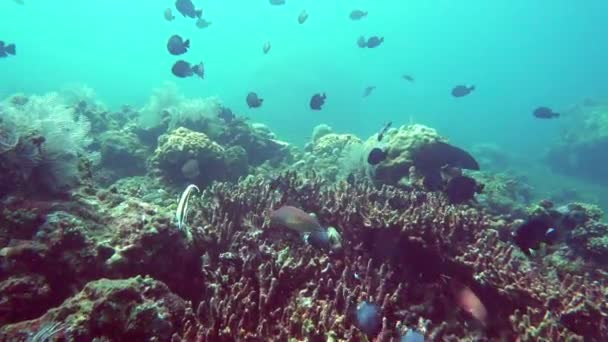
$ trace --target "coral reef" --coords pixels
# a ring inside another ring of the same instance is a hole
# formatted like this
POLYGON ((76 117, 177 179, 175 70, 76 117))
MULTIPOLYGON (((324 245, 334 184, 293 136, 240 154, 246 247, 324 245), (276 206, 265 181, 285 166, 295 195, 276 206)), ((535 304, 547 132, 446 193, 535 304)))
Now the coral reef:
POLYGON ((321 126, 321 128, 317 127, 313 133, 313 141, 307 146, 308 152, 295 164, 295 168, 301 169, 303 167, 314 170, 327 179, 332 180, 345 179, 351 174, 363 175, 365 164, 363 156, 363 142, 357 137, 351 134, 343 134, 331 133, 331 128, 321 126))

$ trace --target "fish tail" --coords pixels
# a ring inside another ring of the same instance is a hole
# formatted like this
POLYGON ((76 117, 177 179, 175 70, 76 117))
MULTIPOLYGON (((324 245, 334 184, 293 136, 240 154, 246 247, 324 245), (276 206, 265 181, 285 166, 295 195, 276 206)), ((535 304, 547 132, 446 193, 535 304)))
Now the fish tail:
POLYGON ((7 53, 13 55, 17 54, 16 53, 16 49, 15 44, 10 44, 5 47, 6 54, 7 53))
POLYGON ((201 18, 202 16, 202 10, 197 10, 196 9, 195 14, 197 18, 201 18))
POLYGON ((470 91, 474 91, 475 89, 475 85, 471 85, 469 88, 470 91))
POLYGON ((553 112, 553 116, 555 117, 559 117, 560 115, 560 113, 553 112))
POLYGON ((189 48, 190 46, 190 40, 188 39, 184 41, 184 46, 185 48, 189 48))

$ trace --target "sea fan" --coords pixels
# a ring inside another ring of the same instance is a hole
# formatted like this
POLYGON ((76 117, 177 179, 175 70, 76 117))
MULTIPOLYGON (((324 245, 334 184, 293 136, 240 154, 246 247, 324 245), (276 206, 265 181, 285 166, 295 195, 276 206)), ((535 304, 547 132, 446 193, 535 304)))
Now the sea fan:
POLYGON ((2 110, 0 107, 0 154, 13 150, 17 145, 19 141, 20 135, 15 124, 2 110))

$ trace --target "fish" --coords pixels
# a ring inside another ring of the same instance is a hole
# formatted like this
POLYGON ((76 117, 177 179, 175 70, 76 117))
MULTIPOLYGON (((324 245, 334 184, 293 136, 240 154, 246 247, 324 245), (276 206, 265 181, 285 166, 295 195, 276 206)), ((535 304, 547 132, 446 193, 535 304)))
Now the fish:
POLYGON ((269 3, 272 5, 284 5, 286 2, 286 0, 269 0, 269 3))
POLYGON ((552 244, 555 242, 557 235, 557 230, 548 223, 546 220, 536 217, 534 218, 530 218, 521 225, 512 233, 513 241, 522 251, 526 255, 530 256, 530 250, 539 250, 541 243, 552 244))
POLYGON ((20 5, 24 5, 25 4, 24 0, 14 0, 15 3, 20 5))
POLYGON ((392 121, 388 121, 383 127, 381 130, 378 134, 378 138, 377 138, 379 142, 382 141, 383 138, 386 133, 391 126, 392 125, 392 121))
POLYGON ((372 165, 376 165, 380 163, 385 160, 388 154, 388 152, 379 147, 375 147, 369 152, 367 160, 368 164, 372 165))
POLYGON ((359 48, 363 48, 367 47, 367 41, 364 36, 360 36, 357 40, 357 45, 359 48))
POLYGON ((262 106, 264 99, 260 98, 259 97, 255 92, 249 92, 246 98, 246 102, 249 108, 258 108, 262 106))
POLYGON ((308 18, 308 14, 306 10, 302 10, 299 15, 298 18, 298 22, 299 24, 303 24, 307 19, 308 18))
POLYGON ((406 74, 402 75, 402 77, 403 79, 408 81, 410 82, 414 82, 414 77, 408 74, 406 74))
POLYGON ((263 48, 263 53, 266 54, 270 51, 271 47, 270 41, 269 43, 268 41, 264 43, 263 48))
POLYGON ((231 123, 236 117, 232 110, 226 107, 222 106, 218 114, 218 118, 222 119, 225 123, 231 123))
POLYGON ((412 155, 413 162, 415 167, 423 171, 424 173, 435 170, 439 170, 446 165, 449 166, 472 170, 479 170, 479 164, 469 153, 459 148, 444 142, 438 142, 429 143, 421 148, 412 155))
POLYGON ((312 110, 321 110, 326 98, 326 94, 324 93, 317 93, 312 96, 309 105, 312 110))
POLYGON ((173 55, 179 55, 183 54, 187 52, 190 46, 190 41, 188 40, 183 40, 182 36, 176 35, 172 35, 169 39, 167 43, 167 50, 173 55))
POLYGON ((189 76, 197 75, 202 78, 204 78, 204 68, 202 62, 198 64, 193 66, 188 62, 183 60, 179 60, 175 62, 172 68, 172 73, 176 76, 182 78, 191 77, 189 76))
POLYGON ((542 106, 537 108, 533 111, 533 115, 537 118, 547 119, 556 118, 560 116, 560 113, 553 112, 553 110, 547 107, 542 107, 542 106))
POLYGON ((368 39, 366 45, 367 48, 375 48, 382 44, 384 41, 384 37, 373 36, 369 38, 368 39))
POLYGON ((175 5, 176 9, 185 17, 196 18, 200 18, 202 15, 202 10, 196 10, 194 5, 192 1, 190 0, 176 0, 175 5))
POLYGON ((174 20, 175 18, 175 17, 172 12, 171 8, 166 8, 164 11, 164 16, 165 20, 166 20, 170 22, 174 20))
POLYGON ((199 188, 195 184, 190 184, 182 193, 178 202, 178 205, 175 214, 176 223, 180 231, 186 229, 186 224, 188 209, 189 200, 193 192, 193 191, 200 192, 199 188))
POLYGON ((451 204, 456 204, 468 202, 474 198, 475 194, 479 190, 478 184, 474 178, 466 176, 454 176, 449 180, 446 186, 445 192, 451 204))
POLYGON ((200 29, 203 29, 208 27, 213 23, 202 18, 198 18, 196 22, 196 26, 200 29))
POLYGON ((358 305, 354 317, 354 322, 356 327, 368 336, 373 336, 377 335, 380 331, 382 326, 382 320, 381 311, 380 307, 376 304, 364 301, 358 305))
POLYGON ((328 232, 324 229, 320 230, 316 230, 306 235, 305 240, 309 244, 315 248, 328 251, 332 249, 332 243, 328 232))
POLYGON ((16 55, 16 48, 15 44, 9 44, 7 45, 4 41, 0 41, 0 58, 8 57, 10 55, 16 55))
POLYGON ((452 89, 451 93, 453 97, 463 97, 469 95, 471 92, 475 90, 475 86, 473 85, 469 86, 463 85, 457 85, 452 89))
POLYGON ((290 206, 283 206, 273 211, 270 215, 270 227, 277 227, 286 228, 303 234, 316 232, 320 232, 325 230, 315 217, 296 207, 290 206))
POLYGON ((456 300, 459 307, 483 324, 485 324, 487 317, 487 310, 485 306, 478 296, 468 287, 464 286, 460 288, 460 290, 456 291, 456 300))
POLYGON ((349 17, 351 20, 356 21, 361 19, 367 16, 369 12, 365 11, 356 9, 350 12, 349 17))
POLYGON ((401 337, 400 342, 424 342, 424 335, 414 330, 410 329, 408 329, 408 331, 401 337))
POLYGON ((376 87, 377 86, 369 86, 365 88, 363 93, 362 97, 366 97, 370 95, 371 95, 371 94, 376 87))

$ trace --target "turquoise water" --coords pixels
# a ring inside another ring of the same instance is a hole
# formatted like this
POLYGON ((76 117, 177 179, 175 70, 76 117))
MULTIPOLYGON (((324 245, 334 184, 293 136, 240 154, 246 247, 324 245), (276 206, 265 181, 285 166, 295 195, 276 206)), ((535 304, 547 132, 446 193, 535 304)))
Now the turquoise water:
POLYGON ((433 127, 456 143, 466 145, 483 142, 492 142, 515 151, 541 151, 557 134, 559 121, 535 120, 530 113, 536 106, 547 105, 559 111, 587 97, 596 97, 608 93, 608 59, 607 36, 608 2, 600 0, 574 1, 561 0, 547 1, 512 0, 506 1, 324 1, 288 0, 285 6, 272 6, 265 0, 202 1, 204 17, 214 23, 203 31, 177 13, 174 22, 164 21, 163 10, 173 6, 174 1, 93 1, 71 0, 45 1, 25 0, 25 6, 6 0, 0 3, 0 40, 17 43, 17 57, 0 60, 0 96, 4 97, 14 92, 39 93, 60 89, 69 84, 85 84, 94 89, 103 101, 112 106, 127 104, 143 106, 153 90, 167 81, 174 81, 186 96, 217 96, 237 112, 269 125, 281 139, 300 144, 307 141, 314 126, 323 122, 342 132, 351 132, 364 136, 375 133, 387 119, 401 125, 412 121, 433 127), (177 57, 168 54, 165 47, 168 37, 176 33, 192 40, 191 48, 184 58, 192 62, 205 61, 206 79, 176 79, 169 71, 177 57), (376 49, 359 49, 355 42, 360 34, 385 36, 385 43, 376 49), (312 93, 326 91, 328 99, 322 112, 309 111, 308 101, 312 93), (462 84, 476 84, 477 90, 467 98, 455 99, 449 95, 452 86, 462 84), (248 110, 244 99, 248 91, 255 91, 266 100, 262 109, 248 110), (368 17, 360 21, 349 21, 348 14, 354 7, 369 11, 368 17), (378 87, 369 98, 361 98, 363 90, 368 84, 378 87), (305 8, 309 14, 307 22, 299 26, 297 16, 305 8), (273 46, 268 56, 262 53, 262 45, 269 40, 273 46), (416 82, 409 83, 400 77, 405 73, 413 75, 416 82))

